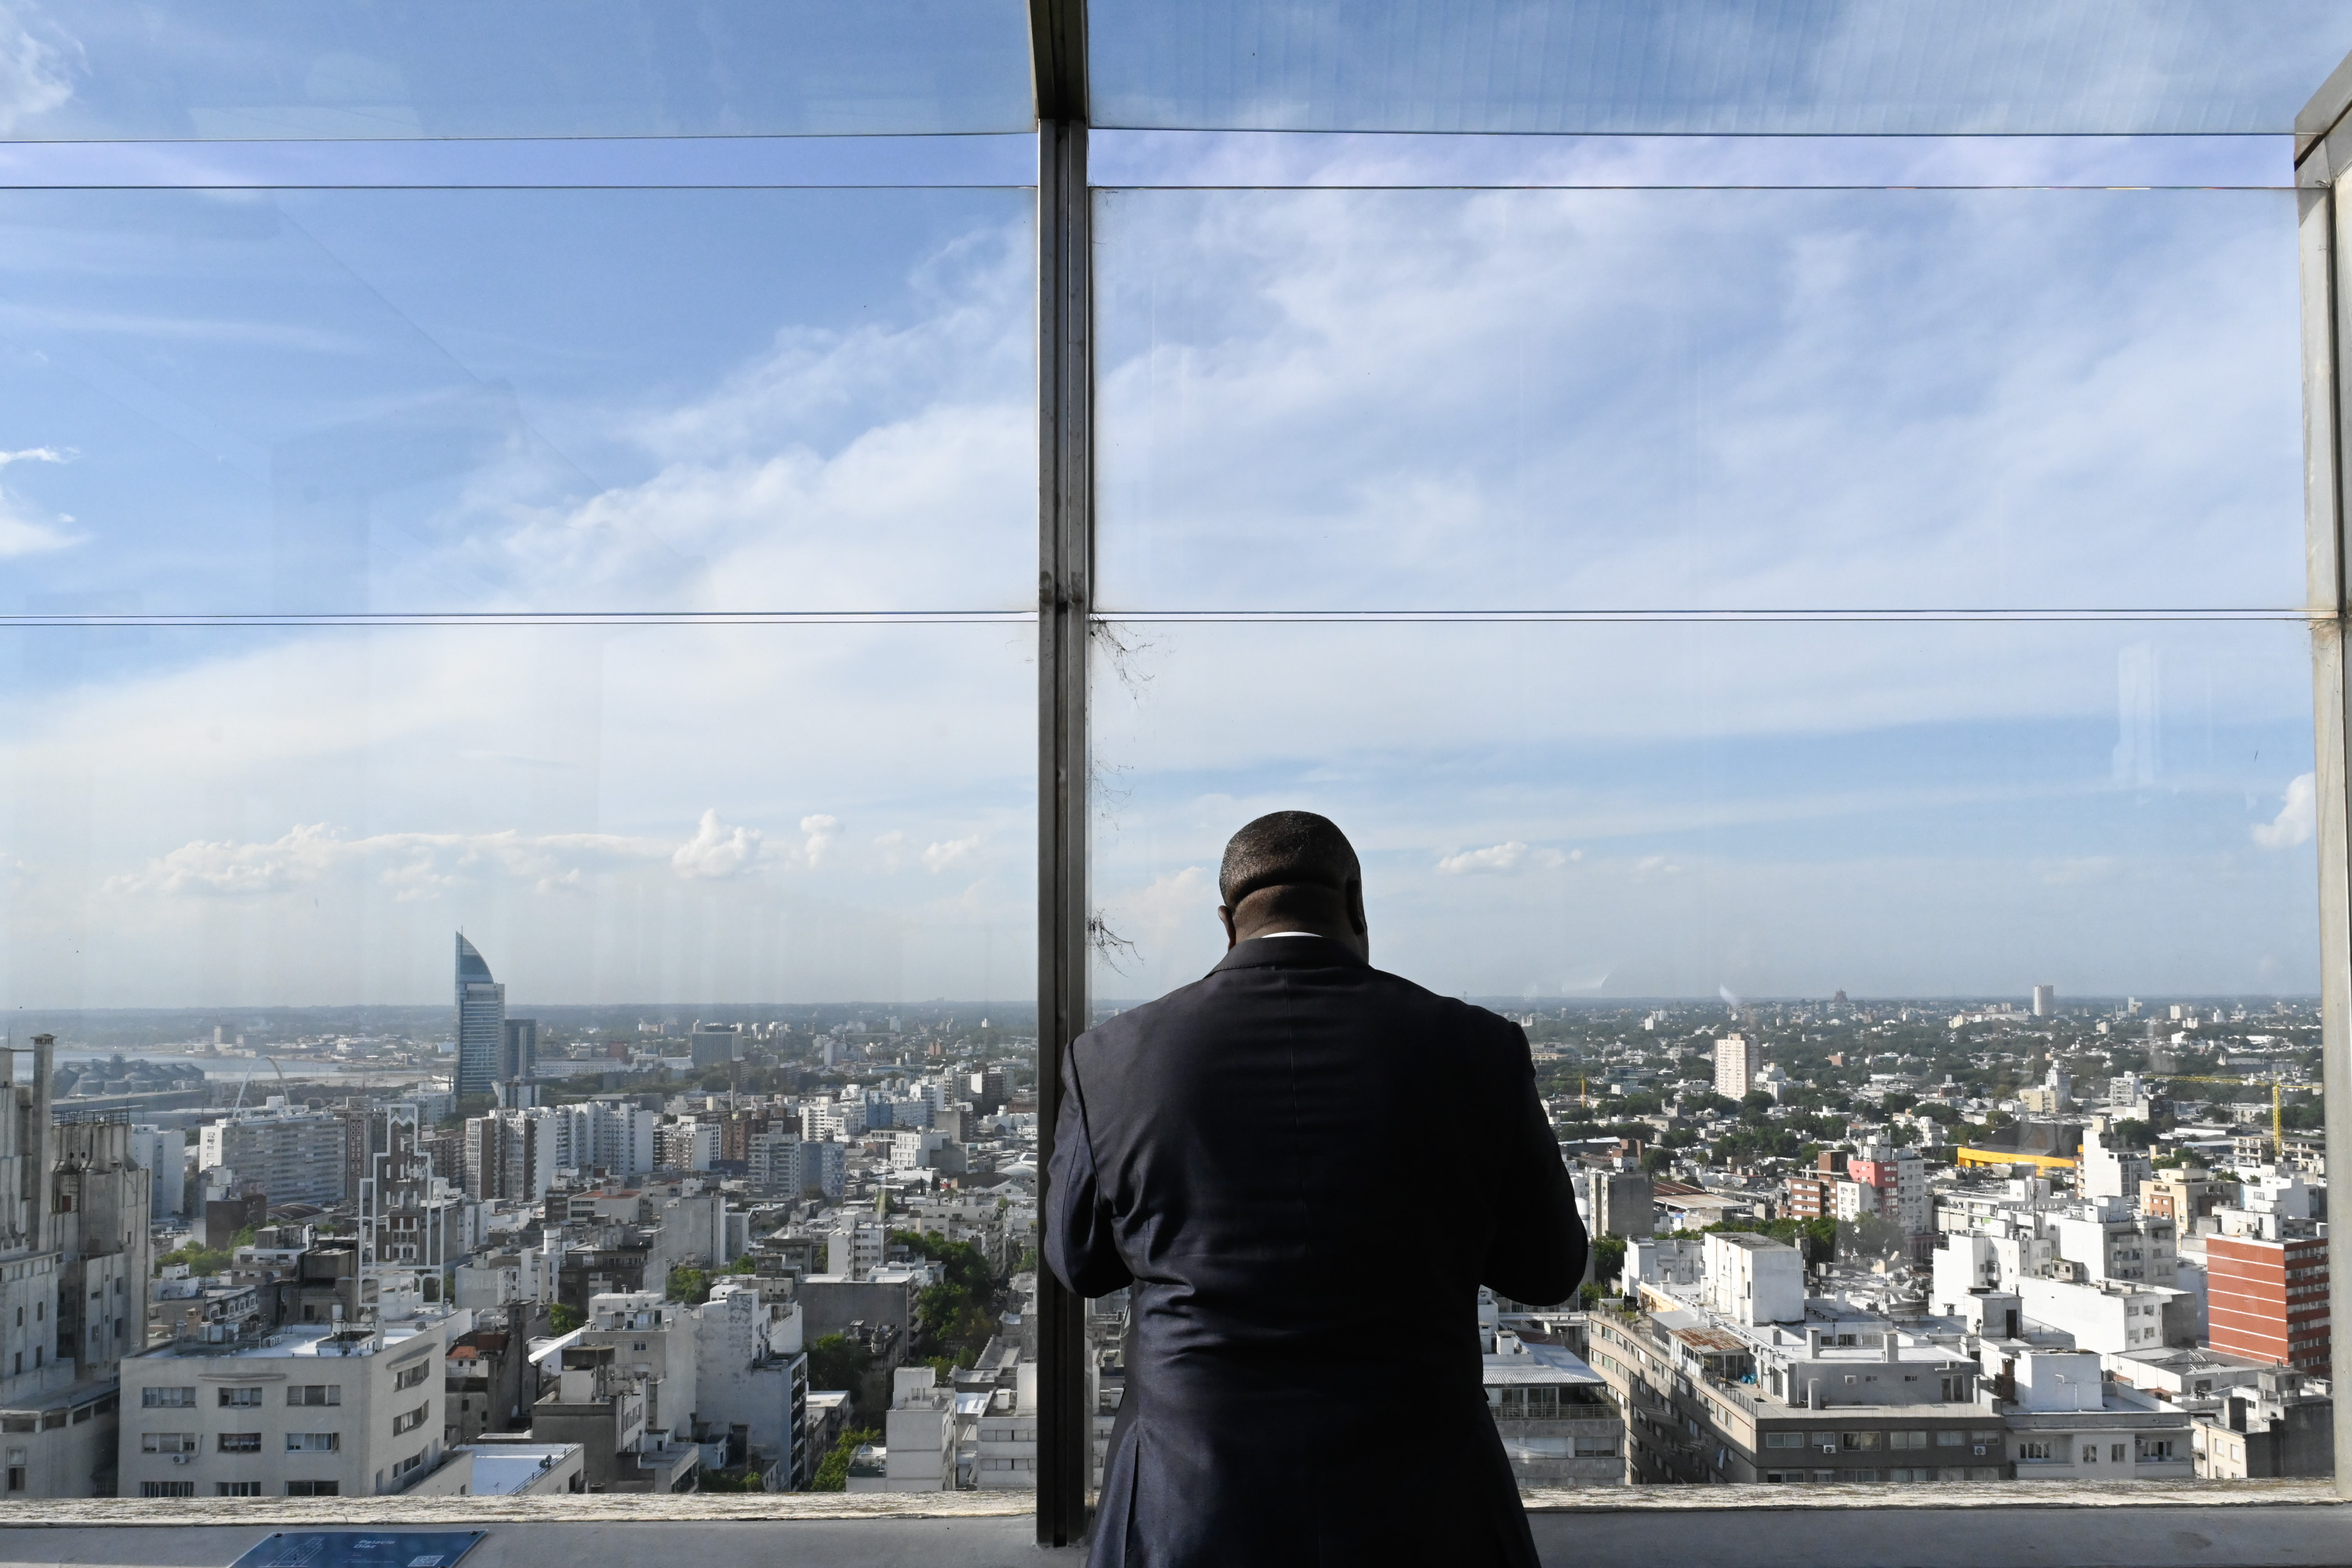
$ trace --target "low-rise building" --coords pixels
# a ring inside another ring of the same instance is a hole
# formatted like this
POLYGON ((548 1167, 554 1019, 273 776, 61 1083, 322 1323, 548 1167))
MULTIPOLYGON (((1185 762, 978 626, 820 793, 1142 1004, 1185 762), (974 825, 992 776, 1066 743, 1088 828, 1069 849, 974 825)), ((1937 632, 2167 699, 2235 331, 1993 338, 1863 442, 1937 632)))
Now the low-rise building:
POLYGON ((1622 1484, 1624 1480, 1624 1423, 1603 1379, 1585 1362, 1559 1345, 1526 1342, 1511 1331, 1481 1324, 1486 1345, 1481 1375, 1489 1409, 1516 1479, 1522 1488, 1569 1488, 1622 1484))
POLYGON ((2277 1368, 2264 1368, 2251 1384, 2230 1387, 2222 1395, 2219 1411, 2197 1418, 2192 1437, 2195 1472, 2200 1479, 2221 1479, 2332 1476, 2335 1467, 2332 1395, 2327 1383, 2277 1368))
POLYGON ((258 1318, 209 1326, 123 1363, 119 1467, 121 1495, 135 1497, 365 1496, 405 1491, 437 1468, 445 1451, 443 1412, 446 1345, 471 1327, 468 1312, 423 1306, 412 1294, 385 1291, 380 1321, 265 1326, 258 1318))

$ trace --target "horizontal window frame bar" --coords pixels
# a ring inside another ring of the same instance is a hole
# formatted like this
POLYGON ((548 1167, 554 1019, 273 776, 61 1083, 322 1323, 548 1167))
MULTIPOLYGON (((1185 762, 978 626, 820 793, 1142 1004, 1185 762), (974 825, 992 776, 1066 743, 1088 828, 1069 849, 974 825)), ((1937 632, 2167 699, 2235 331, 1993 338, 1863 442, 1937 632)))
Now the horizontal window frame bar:
POLYGON ((2271 608, 2222 609, 2149 607, 2116 609, 2062 608, 1987 609, 1954 608, 1885 609, 1438 610, 1099 610, 1090 617, 1097 625, 1403 624, 1805 624, 1836 622, 1909 624, 1941 622, 1973 623, 2288 623, 2333 619, 2332 610, 2271 608))
POLYGON ((1038 618, 1036 610, 918 611, 584 611, 446 613, 239 613, 0 614, 0 629, 64 629, 122 627, 397 629, 432 627, 509 627, 585 626, 646 626, 1032 625, 1038 618))

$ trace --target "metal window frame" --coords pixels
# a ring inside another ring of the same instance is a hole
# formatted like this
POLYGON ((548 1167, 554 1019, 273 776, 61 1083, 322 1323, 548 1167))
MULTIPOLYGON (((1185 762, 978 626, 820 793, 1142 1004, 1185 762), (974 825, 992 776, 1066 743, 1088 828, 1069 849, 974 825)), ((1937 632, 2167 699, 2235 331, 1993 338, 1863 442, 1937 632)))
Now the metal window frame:
MULTIPOLYGON (((1037 113, 1037 413, 1040 447, 1038 1055, 1040 1197, 1061 1100, 1062 1054, 1088 1021, 1087 710, 1094 528, 1091 195, 1088 184, 1086 0, 1029 0, 1034 87, 1037 113)), ((2325 1100, 2336 1108, 2352 1104, 2352 709, 2347 709, 2347 640, 2352 630, 2352 545, 2346 530, 2352 514, 2352 372, 2342 348, 2352 337, 2352 191, 2339 203, 2336 185, 2352 172, 2352 58, 2347 56, 2296 118, 2294 146, 2304 330, 2307 614, 2313 646, 2325 1100)), ((1091 1430, 1083 1302, 1040 1268, 1036 1538, 1042 1546, 1073 1545, 1087 1536, 1091 1430)), ((2336 1224, 2329 1235, 2330 1320, 2352 1323, 2352 1226, 2336 1224)), ((2352 1171, 2352 1115, 2328 1116, 2324 1141, 2331 1171, 2352 1171)), ((2331 1375, 2336 1387, 2352 1386, 2352 1332, 2331 1335, 2331 1375)), ((2352 1400, 2336 1401, 2336 1452, 2352 1455, 2352 1400)), ((2337 1495, 2352 1499, 2352 1464, 2337 1466, 2337 1495)))
MULTIPOLYGON (((1088 1022, 1087 678, 1093 550, 1092 320, 1085 0, 1030 0, 1030 22, 1038 142, 1036 217, 1037 421, 1040 445, 1037 990, 1038 1162, 1042 1201, 1061 1101, 1060 1070, 1065 1049, 1088 1022)), ((1091 1438, 1084 1303, 1041 1266, 1038 1274, 1039 1376, 1036 1460, 1036 1539, 1042 1546, 1069 1546, 1086 1538, 1091 1438)))
MULTIPOLYGON (((2352 171, 2352 57, 2347 58, 2296 118, 2294 149, 2302 300, 2306 521, 2307 613, 2314 662, 2316 807, 2324 1098, 2331 1111, 2325 1121, 2325 1147, 2331 1172, 2352 1170, 2352 760, 2346 664, 2347 631, 2352 631, 2352 583, 2347 583, 2347 447, 2352 447, 2352 390, 2343 346, 2351 339, 2352 199, 2339 199, 2337 187, 2352 171)), ((2352 1323, 2352 1227, 2339 1223, 2329 1229, 2330 1321, 2352 1323)), ((2331 1377, 2338 1388, 2352 1375, 2352 1332, 2331 1333, 2331 1377)), ((2352 1400, 2337 1399, 2334 1417, 2336 1453, 2352 1456, 2352 1400)), ((2334 1480, 2338 1496, 2352 1497, 2352 1463, 2339 1458, 2334 1480)))

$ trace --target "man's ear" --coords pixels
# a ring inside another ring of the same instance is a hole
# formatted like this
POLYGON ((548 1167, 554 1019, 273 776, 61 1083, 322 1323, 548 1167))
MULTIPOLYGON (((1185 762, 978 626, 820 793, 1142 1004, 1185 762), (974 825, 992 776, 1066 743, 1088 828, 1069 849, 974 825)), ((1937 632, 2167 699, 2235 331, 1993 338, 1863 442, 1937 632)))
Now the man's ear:
POLYGON ((1351 930, 1360 935, 1368 934, 1369 926, 1364 903, 1362 881, 1360 878, 1349 881, 1346 890, 1348 917, 1351 930))
POLYGON ((1228 907, 1221 904, 1218 909, 1218 916, 1227 936, 1229 950, 1237 944, 1238 939, 1233 910, 1228 907))

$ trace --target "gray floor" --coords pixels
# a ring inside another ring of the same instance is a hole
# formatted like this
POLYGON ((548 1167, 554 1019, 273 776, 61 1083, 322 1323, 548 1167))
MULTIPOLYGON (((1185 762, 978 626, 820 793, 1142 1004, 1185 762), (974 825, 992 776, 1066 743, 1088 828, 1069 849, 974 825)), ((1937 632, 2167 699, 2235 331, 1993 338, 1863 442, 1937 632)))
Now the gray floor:
MULTIPOLYGON (((1669 1512, 1596 1510, 1536 1515, 1532 1521, 1545 1563, 1564 1565, 1655 1563, 1674 1568, 2259 1568, 2352 1563, 2352 1507, 2312 1506, 2155 1506, 2117 1508, 1867 1509, 1713 1509, 1669 1512)), ((1082 1562, 1079 1552, 1041 1552, 1026 1517, 961 1519, 845 1519, 734 1522, 609 1522, 493 1524, 461 1568, 961 1568, 1082 1562)), ((119 1565, 122 1568, 223 1568, 270 1532, 270 1525, 205 1525, 179 1527, 17 1525, 0 1535, 0 1564, 119 1565)))
MULTIPOLYGON (((778 1568, 799 1564, 834 1568, 995 1568, 1083 1562, 1083 1552, 1040 1551, 1029 1518, 961 1520, 821 1520, 741 1523, 677 1523, 490 1524, 484 1541, 464 1558, 461 1568, 778 1568)), ((270 1532, 270 1527, 201 1526, 172 1529, 118 1527, 18 1527, 0 1535, 0 1564, 121 1565, 124 1568, 223 1568, 270 1532)))

